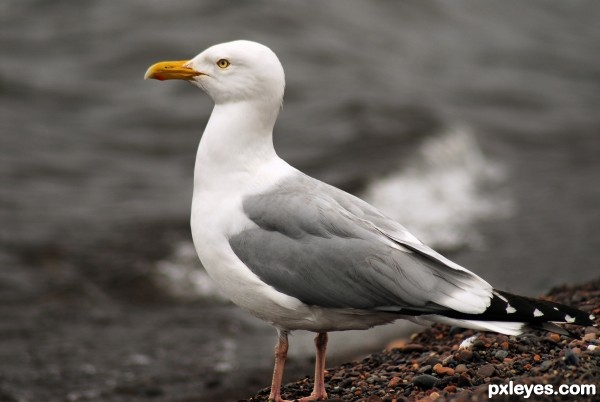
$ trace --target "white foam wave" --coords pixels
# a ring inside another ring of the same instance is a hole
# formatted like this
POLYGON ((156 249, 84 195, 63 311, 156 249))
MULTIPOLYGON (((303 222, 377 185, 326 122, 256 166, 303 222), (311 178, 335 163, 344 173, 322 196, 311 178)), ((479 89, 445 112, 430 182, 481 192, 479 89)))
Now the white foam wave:
POLYGON ((475 227, 475 222, 491 219, 496 219, 509 216, 513 209, 513 204, 509 195, 502 185, 507 175, 504 167, 487 159, 478 145, 473 133, 465 127, 456 127, 426 140, 413 158, 397 172, 379 180, 372 182, 361 197, 376 206, 390 217, 400 222, 424 242, 436 248, 444 250, 452 250, 468 246, 482 246, 482 239, 475 227))
POLYGON ((202 300, 207 300, 219 302, 224 302, 228 300, 218 289, 203 267, 198 258, 192 242, 187 241, 183 241, 178 243, 174 246, 172 254, 165 259, 156 263, 154 279, 159 286, 164 289, 167 294, 176 299, 187 301, 202 300))

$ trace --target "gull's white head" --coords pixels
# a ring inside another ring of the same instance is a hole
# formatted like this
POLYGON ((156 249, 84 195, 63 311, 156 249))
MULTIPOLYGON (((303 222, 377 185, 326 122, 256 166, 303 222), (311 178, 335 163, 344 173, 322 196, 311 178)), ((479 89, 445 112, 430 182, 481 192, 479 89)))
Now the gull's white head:
POLYGON ((252 101, 264 102, 280 104, 282 102, 285 83, 284 71, 280 62, 275 53, 265 46, 255 42, 242 40, 213 45, 190 60, 163 62, 154 64, 147 70, 145 77, 159 80, 182 79, 193 83, 202 89, 218 104, 252 101))

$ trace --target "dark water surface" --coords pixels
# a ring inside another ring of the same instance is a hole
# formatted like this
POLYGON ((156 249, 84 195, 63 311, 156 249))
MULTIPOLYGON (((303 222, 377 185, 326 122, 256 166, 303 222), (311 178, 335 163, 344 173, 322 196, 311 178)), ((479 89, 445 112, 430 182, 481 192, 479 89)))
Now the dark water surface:
MULTIPOLYGON (((276 127, 276 146, 281 156, 306 172, 353 192, 365 192, 379 177, 416 171, 423 144, 456 127, 463 127, 477 146, 464 148, 449 160, 479 160, 451 177, 437 205, 435 192, 402 194, 430 210, 408 211, 417 229, 421 221, 440 212, 453 189, 469 196, 444 213, 467 223, 461 230, 479 233, 480 242, 459 241, 451 256, 501 288, 534 295, 562 282, 583 282, 599 275, 600 215, 600 4, 593 1, 402 1, 331 1, 325 2, 269 1, 28 1, 6 0, 0 4, 0 294, 0 400, 46 401, 75 400, 212 400, 240 398, 269 383, 271 330, 216 300, 176 301, 154 278, 157 261, 171 261, 174 248, 189 241, 188 219, 195 149, 212 107, 208 97, 185 83, 143 82, 145 69, 155 61, 188 58, 215 43, 241 38, 262 41, 278 54, 287 73, 286 103, 276 127), (478 180, 467 193, 462 186, 487 166, 497 166, 502 178, 485 184, 478 180), (480 196, 490 205, 482 220, 476 213, 480 196), (499 188, 509 211, 494 203, 499 188)), ((308 362, 299 357, 289 375, 309 374, 308 362)), ((444 167, 443 151, 430 157, 444 167)), ((422 236, 436 239, 436 228, 422 236)))

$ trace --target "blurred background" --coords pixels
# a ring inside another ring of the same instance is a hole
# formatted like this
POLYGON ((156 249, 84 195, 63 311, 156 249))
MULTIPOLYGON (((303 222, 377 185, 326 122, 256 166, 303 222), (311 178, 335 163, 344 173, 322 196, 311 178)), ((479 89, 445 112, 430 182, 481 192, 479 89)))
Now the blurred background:
MULTIPOLYGON (((592 1, 405 1, 399 2, 335 0, 326 2, 262 1, 129 0, 120 2, 27 0, 3 0, 0 4, 0 340, 0 401, 213 401, 242 399, 269 385, 275 331, 223 300, 197 261, 188 226, 195 150, 212 107, 210 99, 188 83, 143 81, 144 70, 155 61, 190 58, 212 44, 243 38, 265 43, 278 54, 287 75, 285 104, 276 127, 275 143, 279 154, 299 169, 372 202, 443 253, 489 280, 496 288, 536 296, 559 284, 584 282, 599 275, 600 215, 600 3, 592 1)), ((343 333, 332 340, 331 364, 358 357, 414 330, 398 324, 355 336, 343 333)), ((299 334, 291 338, 292 357, 285 375, 288 380, 312 374, 311 335, 299 334)))

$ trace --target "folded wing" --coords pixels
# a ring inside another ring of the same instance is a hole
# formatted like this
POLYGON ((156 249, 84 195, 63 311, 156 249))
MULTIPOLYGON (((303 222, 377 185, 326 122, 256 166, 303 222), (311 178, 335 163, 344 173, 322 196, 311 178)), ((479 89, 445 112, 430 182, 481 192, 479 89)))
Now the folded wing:
POLYGON ((467 314, 477 314, 485 311, 492 299, 492 287, 481 278, 440 255, 424 245, 403 227, 358 198, 299 173, 281 182, 269 192, 250 196, 243 201, 243 208, 249 219, 255 224, 230 238, 230 245, 238 257, 263 281, 279 291, 297 298, 306 304, 324 307, 388 310, 401 312, 404 308, 413 312, 433 313, 450 309, 467 314))

